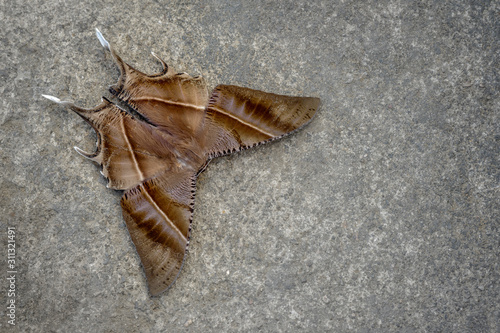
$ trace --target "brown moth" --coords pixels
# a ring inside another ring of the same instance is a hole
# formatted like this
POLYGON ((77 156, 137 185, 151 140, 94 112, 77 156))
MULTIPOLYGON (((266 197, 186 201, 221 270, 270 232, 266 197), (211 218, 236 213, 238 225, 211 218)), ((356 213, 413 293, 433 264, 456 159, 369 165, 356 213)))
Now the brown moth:
POLYGON ((108 187, 124 191, 121 201, 123 216, 144 268, 151 295, 157 295, 169 288, 177 278, 184 262, 188 246, 194 205, 195 183, 198 176, 212 159, 278 139, 300 128, 311 120, 321 102, 318 98, 284 96, 231 85, 218 85, 209 96, 204 79, 183 73, 177 73, 153 53, 164 68, 159 74, 149 75, 140 72, 124 62, 96 28, 98 37, 103 47, 110 52, 121 73, 118 82, 109 89, 113 95, 132 110, 125 110, 104 97, 102 103, 93 109, 84 109, 52 96, 42 95, 74 111, 89 123, 97 134, 97 150, 93 153, 87 153, 76 147, 77 152, 102 166, 102 174, 108 181, 108 187))

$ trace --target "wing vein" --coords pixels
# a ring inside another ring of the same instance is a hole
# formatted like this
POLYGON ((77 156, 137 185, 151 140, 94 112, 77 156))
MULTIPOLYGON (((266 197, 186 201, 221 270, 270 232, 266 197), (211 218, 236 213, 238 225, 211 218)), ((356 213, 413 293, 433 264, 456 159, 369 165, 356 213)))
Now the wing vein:
POLYGON ((275 135, 268 132, 252 124, 245 121, 240 118, 221 109, 212 105, 208 108, 213 110, 239 122, 240 123, 245 125, 261 133, 270 137, 271 138, 275 137, 275 135))
POLYGON ((124 121, 124 117, 121 117, 121 119, 120 123, 122 132, 127 145, 130 152, 131 157, 134 163, 134 165, 139 175, 141 180, 143 180, 144 176, 141 170, 137 160, 132 146, 128 137, 128 134, 125 128, 124 121))
POLYGON ((204 110, 206 106, 202 106, 194 104, 186 103, 182 102, 178 102, 161 98, 157 97, 137 97, 133 100, 136 101, 152 100, 168 104, 185 107, 192 108, 199 110, 204 110))
POLYGON ((175 231, 180 237, 180 238, 184 240, 184 242, 187 242, 187 238, 183 235, 179 228, 172 222, 165 213, 157 204, 147 191, 146 187, 142 184, 140 186, 146 198, 151 204, 170 226, 172 230, 176 230, 175 231))

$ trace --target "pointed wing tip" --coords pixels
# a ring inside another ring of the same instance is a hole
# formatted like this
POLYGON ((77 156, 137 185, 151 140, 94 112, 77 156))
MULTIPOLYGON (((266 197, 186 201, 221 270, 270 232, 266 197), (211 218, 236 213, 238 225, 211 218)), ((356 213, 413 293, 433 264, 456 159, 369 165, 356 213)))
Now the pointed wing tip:
POLYGON ((73 147, 73 148, 76 152, 84 157, 89 158, 90 154, 84 151, 78 147, 76 146, 73 147))
POLYGON ((67 101, 63 101, 58 98, 54 96, 50 95, 41 94, 41 96, 53 102, 63 106, 66 107, 73 108, 74 106, 75 105, 71 102, 67 101))
POLYGON ((151 297, 157 297, 161 295, 164 291, 167 291, 165 290, 169 288, 166 288, 162 290, 155 290, 153 291, 150 286, 148 289, 149 289, 149 293, 151 297))
POLYGON ((58 98, 54 96, 49 95, 41 94, 41 96, 53 102, 60 104, 63 102, 58 98))
POLYGON ((162 63, 163 66, 166 67, 166 65, 164 61, 153 51, 151 51, 151 55, 155 58, 161 63, 162 63))
POLYGON ((179 271, 174 279, 171 283, 166 286, 163 283, 161 286, 151 282, 148 279, 148 290, 151 297, 157 297, 164 293, 171 288, 177 279, 178 274, 179 276, 180 271, 179 271))
POLYGON ((171 73, 172 71, 172 69, 166 64, 164 60, 159 57, 155 52, 151 51, 151 55, 157 59, 157 61, 159 61, 162 66, 162 71, 160 72, 160 76, 161 75, 165 74, 169 72, 171 73))
MULTIPOLYGON (((101 164, 101 162, 99 158, 93 154, 83 151, 83 150, 76 146, 73 147, 73 148, 77 153, 86 158, 94 162, 101 164)), ((102 172, 101 173, 102 175, 102 172)), ((104 174, 103 175, 104 177, 104 174)))
POLYGON ((311 103, 313 108, 316 110, 320 107, 321 103, 321 99, 317 97, 310 97, 312 103, 311 103))
POLYGON ((102 34, 98 28, 95 28, 96 32, 96 35, 99 40, 99 41, 101 44, 105 49, 110 50, 110 45, 108 41, 104 38, 102 34))

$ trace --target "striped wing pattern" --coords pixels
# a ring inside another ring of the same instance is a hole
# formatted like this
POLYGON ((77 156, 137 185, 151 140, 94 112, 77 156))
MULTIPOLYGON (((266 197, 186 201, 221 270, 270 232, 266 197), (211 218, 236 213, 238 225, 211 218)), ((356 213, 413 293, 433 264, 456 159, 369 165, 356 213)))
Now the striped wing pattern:
MULTIPOLYGON (((151 295, 157 295, 169 288, 175 281, 181 269, 189 242, 191 221, 193 212, 196 177, 206 166, 211 159, 277 139, 298 129, 310 121, 319 106, 319 99, 278 95, 236 86, 220 85, 216 87, 209 98, 204 79, 181 73, 177 73, 158 58, 164 69, 156 75, 147 75, 136 70, 122 60, 98 32, 99 39, 104 47, 110 51, 121 72, 118 83, 110 87, 110 92, 131 109, 125 110, 107 99, 94 109, 83 109, 66 102, 63 103, 84 118, 97 132, 97 150, 93 153, 87 153, 77 149, 79 153, 101 165, 109 187, 125 191, 121 200, 123 216, 144 268, 151 295)), ((60 101, 55 97, 47 96, 51 100, 60 101)))
POLYGON ((173 167, 174 155, 168 140, 170 136, 157 128, 135 118, 108 100, 104 100, 101 104, 93 109, 84 109, 73 106, 69 107, 87 121, 95 130, 98 138, 96 151, 92 154, 76 149, 84 156, 103 166, 102 175, 108 179, 108 188, 120 190, 125 190, 135 186, 139 183, 156 175, 160 172, 173 167))
POLYGON ((118 83, 110 87, 110 92, 118 98, 125 102, 139 113, 150 123, 168 132, 174 132, 178 135, 189 136, 198 136, 203 126, 204 111, 208 100, 208 93, 206 85, 202 77, 193 77, 184 73, 177 73, 170 67, 160 60, 164 68, 162 72, 152 75, 147 75, 135 69, 126 63, 115 53, 111 51, 121 73, 118 83))
POLYGON ((207 147, 210 156, 219 156, 251 147, 280 138, 291 133, 309 122, 319 106, 320 101, 318 98, 294 97, 274 94, 237 86, 225 85, 219 85, 214 89, 207 108, 207 120, 219 131, 218 140, 211 146, 207 147))
POLYGON ((189 242, 190 228, 194 202, 195 184, 195 174, 176 174, 164 173, 154 178, 147 180, 131 190, 126 191, 122 197, 121 202, 124 218, 133 242, 141 259, 149 285, 150 293, 154 296, 165 290, 175 281, 182 267, 187 247, 189 242))

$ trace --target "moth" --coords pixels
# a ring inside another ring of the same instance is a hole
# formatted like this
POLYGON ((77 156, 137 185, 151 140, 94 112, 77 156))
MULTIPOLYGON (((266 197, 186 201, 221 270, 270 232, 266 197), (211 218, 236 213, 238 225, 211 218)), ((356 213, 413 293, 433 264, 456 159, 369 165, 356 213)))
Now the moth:
POLYGON ((219 85, 209 94, 203 78, 177 72, 153 53, 162 66, 161 72, 153 75, 142 73, 123 61, 97 29, 97 36, 102 46, 109 52, 120 70, 119 81, 108 89, 119 102, 115 103, 104 97, 101 104, 91 109, 84 109, 49 95, 42 96, 75 112, 91 125, 97 134, 96 152, 87 153, 75 146, 78 153, 102 166, 102 174, 108 181, 108 188, 124 191, 121 201, 124 220, 142 263, 151 295, 156 296, 169 288, 177 278, 185 260, 189 242, 194 203, 196 179, 212 159, 253 147, 278 139, 299 129, 310 121, 321 103, 318 98, 284 96, 232 85, 219 85))

